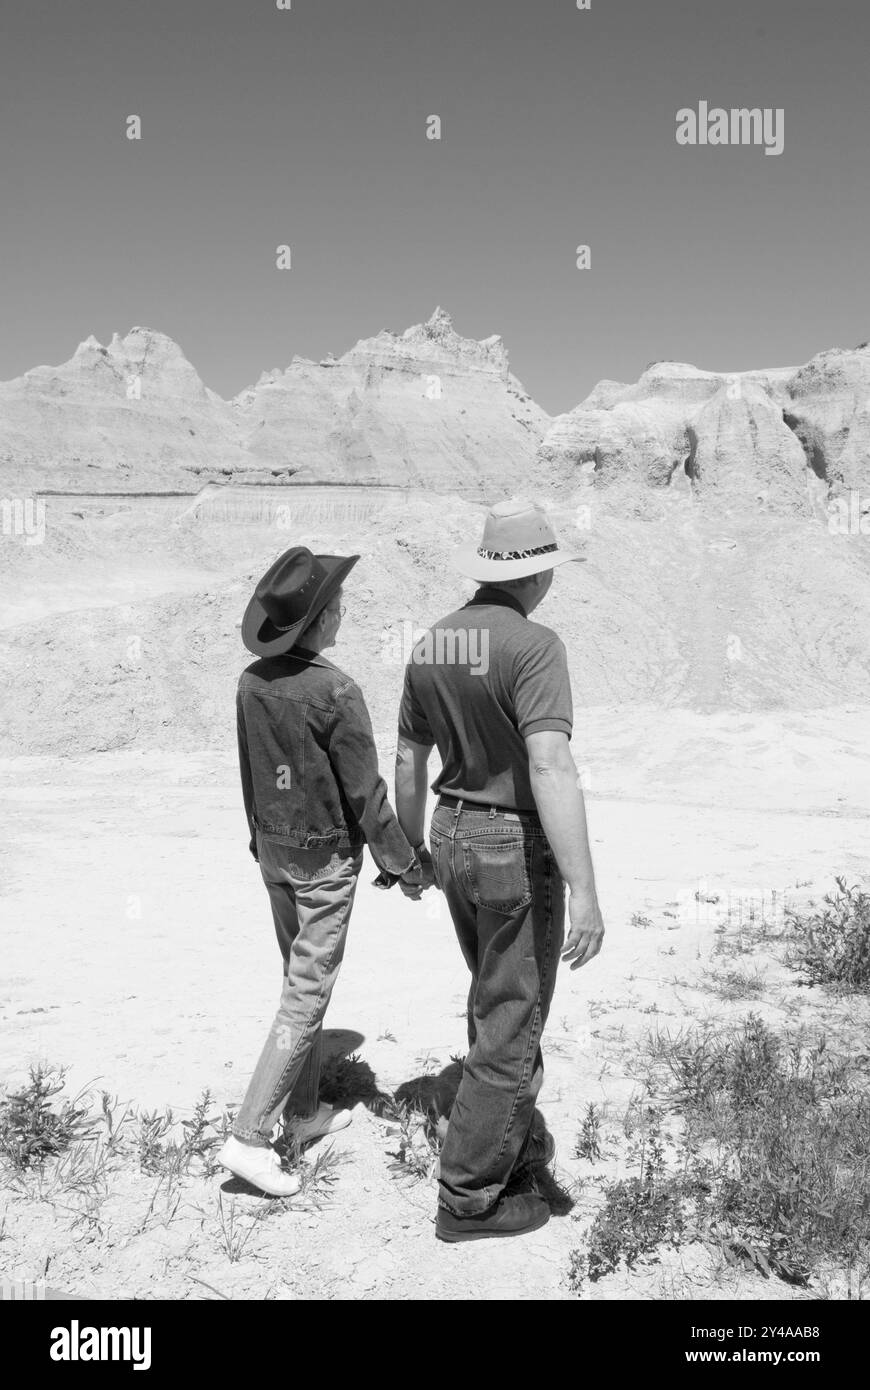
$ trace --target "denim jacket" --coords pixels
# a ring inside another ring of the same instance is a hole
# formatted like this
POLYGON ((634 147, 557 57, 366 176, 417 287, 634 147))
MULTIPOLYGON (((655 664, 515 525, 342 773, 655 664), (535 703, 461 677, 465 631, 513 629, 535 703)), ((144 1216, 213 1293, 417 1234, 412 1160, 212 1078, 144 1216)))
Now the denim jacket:
POLYGON ((244 802, 254 851, 257 829, 267 840, 309 850, 334 846, 355 853, 367 842, 378 867, 398 876, 409 868, 417 858, 398 824, 379 770, 370 717, 360 687, 321 655, 297 649, 285 655, 257 660, 240 675, 237 696, 237 729, 244 802))

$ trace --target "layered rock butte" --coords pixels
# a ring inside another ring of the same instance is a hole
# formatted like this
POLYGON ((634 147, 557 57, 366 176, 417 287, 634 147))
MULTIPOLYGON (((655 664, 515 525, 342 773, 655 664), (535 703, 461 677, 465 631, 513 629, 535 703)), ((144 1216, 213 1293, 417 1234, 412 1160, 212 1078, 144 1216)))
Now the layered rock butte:
POLYGON ((287 369, 264 372, 257 383, 227 402, 206 387, 176 344, 160 333, 138 327, 104 347, 90 336, 60 368, 40 367, 0 386, 0 482, 6 490, 125 491, 195 491, 206 483, 336 482, 430 487, 442 492, 501 486, 505 478, 523 476, 549 421, 509 372, 506 350, 498 336, 479 342, 458 337, 447 314, 437 309, 428 322, 398 335, 386 331, 359 343, 343 356, 315 362, 295 356, 287 369))
POLYGON ((104 347, 90 336, 62 366, 36 368, 0 386, 0 489, 7 494, 29 491, 194 493, 205 484, 376 483, 479 496, 500 496, 533 483, 550 490, 589 482, 603 488, 675 489, 736 502, 762 502, 778 510, 804 512, 829 491, 870 489, 870 348, 823 351, 802 367, 718 374, 675 362, 654 363, 631 385, 603 380, 576 409, 550 420, 511 374, 502 338, 466 339, 456 333, 449 315, 437 308, 427 323, 365 339, 340 357, 315 362, 296 356, 285 370, 266 371, 255 384, 228 402, 206 387, 174 341, 157 332, 138 327, 104 347))

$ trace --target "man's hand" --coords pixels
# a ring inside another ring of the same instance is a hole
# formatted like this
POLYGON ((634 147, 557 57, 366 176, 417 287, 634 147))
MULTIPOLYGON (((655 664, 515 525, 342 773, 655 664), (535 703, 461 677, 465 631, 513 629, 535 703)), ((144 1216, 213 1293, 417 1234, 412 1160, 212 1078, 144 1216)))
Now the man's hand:
POLYGON ((416 851, 419 857, 422 876, 422 891, 426 891, 429 888, 435 886, 434 870, 432 858, 428 849, 425 845, 421 844, 416 851))
POLYGON ((574 970, 586 964, 600 951, 604 934, 604 927, 595 891, 591 893, 570 893, 568 902, 570 928, 562 950, 561 959, 570 963, 570 969, 574 970))
POLYGON ((421 899, 424 882, 422 865, 416 860, 415 863, 399 877, 398 884, 404 896, 416 901, 421 899))

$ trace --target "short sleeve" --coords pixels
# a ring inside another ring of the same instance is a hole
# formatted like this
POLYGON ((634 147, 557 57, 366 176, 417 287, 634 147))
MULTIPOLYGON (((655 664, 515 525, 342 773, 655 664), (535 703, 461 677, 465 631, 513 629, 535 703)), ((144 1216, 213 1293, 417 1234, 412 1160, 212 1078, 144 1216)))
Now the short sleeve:
POLYGON ((398 728, 399 736, 411 742, 429 746, 434 745, 435 740, 424 712, 414 692, 412 682, 412 666, 410 662, 406 668, 403 690, 399 713, 398 728))
POLYGON ((519 653, 515 661, 513 699, 518 730, 522 737, 541 730, 554 730, 571 736, 573 727, 573 707, 565 645, 554 633, 544 632, 540 639, 519 653))

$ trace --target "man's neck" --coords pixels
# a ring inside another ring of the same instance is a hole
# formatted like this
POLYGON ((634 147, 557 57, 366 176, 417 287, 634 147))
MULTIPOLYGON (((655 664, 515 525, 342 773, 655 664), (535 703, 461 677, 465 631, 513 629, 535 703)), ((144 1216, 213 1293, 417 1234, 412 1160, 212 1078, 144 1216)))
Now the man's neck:
POLYGON ((519 593, 507 590, 495 584, 482 584, 476 593, 473 602, 483 602, 495 600, 522 612, 524 616, 528 616, 528 611, 519 593))

